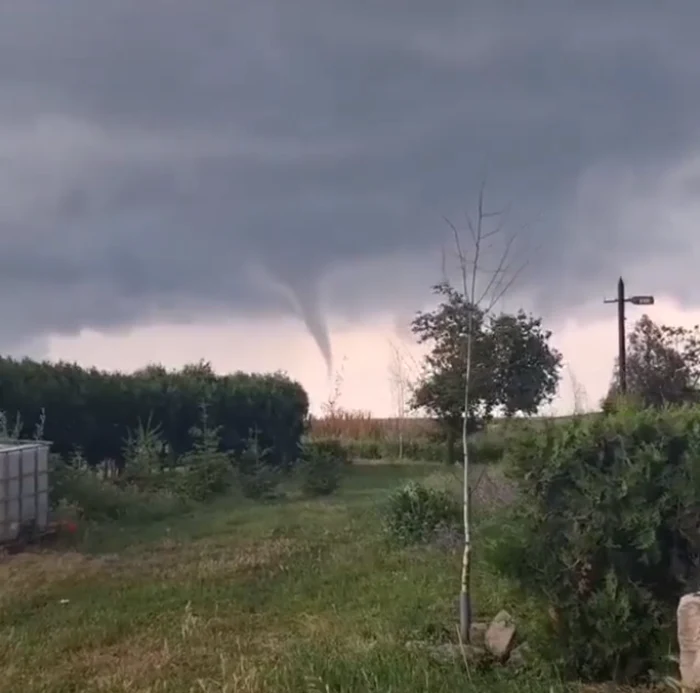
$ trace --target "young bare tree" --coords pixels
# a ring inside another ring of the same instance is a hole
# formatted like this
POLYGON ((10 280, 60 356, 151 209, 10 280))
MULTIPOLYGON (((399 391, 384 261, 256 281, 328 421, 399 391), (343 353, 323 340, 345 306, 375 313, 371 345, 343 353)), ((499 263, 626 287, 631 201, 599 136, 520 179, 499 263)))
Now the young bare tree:
POLYGON ((472 245, 470 252, 465 251, 460 232, 454 224, 446 219, 453 236, 459 268, 462 292, 468 308, 466 333, 463 337, 466 354, 462 428, 463 481, 463 519, 464 541, 461 576, 460 603, 460 635, 462 642, 469 642, 472 617, 472 606, 470 593, 472 557, 472 489, 470 483, 469 427, 470 397, 473 387, 474 328, 476 317, 480 320, 491 312, 499 301, 510 288, 524 267, 524 263, 514 267, 512 263, 512 253, 517 234, 506 233, 504 226, 508 210, 490 211, 485 210, 485 183, 483 181, 478 194, 476 216, 466 214, 466 225, 472 245), (495 263, 491 268, 484 265, 490 261, 495 263), (500 241, 500 248, 495 247, 500 241))
POLYGON ((403 457, 405 422, 409 407, 410 399, 413 388, 413 372, 415 372, 415 362, 406 355, 391 339, 389 345, 391 352, 391 360, 389 366, 389 382, 397 416, 398 460, 402 461, 403 457))
POLYGON ((347 360, 347 356, 343 356, 340 366, 336 368, 335 372, 331 374, 333 378, 332 388, 329 392, 326 401, 321 404, 321 410, 326 418, 333 419, 339 415, 341 409, 340 402, 344 380, 344 371, 347 360))
POLYGON ((580 416, 585 414, 588 409, 588 399, 586 389, 576 376, 573 370, 570 366, 567 366, 567 370, 572 391, 573 401, 573 416, 580 416))
POLYGON ((453 461, 452 442, 461 432, 463 476, 463 507, 464 545, 461 576, 460 605, 460 634, 463 641, 468 641, 471 622, 471 606, 470 595, 472 542, 471 531, 472 499, 482 477, 472 484, 469 436, 485 424, 499 411, 507 417, 518 414, 531 415, 554 397, 558 383, 562 356, 548 344, 552 333, 542 327, 542 320, 521 310, 512 315, 501 311, 494 315, 494 309, 526 265, 512 263, 517 235, 505 232, 506 211, 490 212, 484 208, 484 184, 479 192, 476 216, 466 216, 466 227, 471 239, 468 250, 457 227, 446 219, 452 233, 459 270, 459 283, 455 287, 450 281, 445 267, 443 273, 444 279, 432 289, 441 299, 440 305, 431 311, 419 311, 412 323, 412 330, 421 344, 430 344, 430 352, 424 357, 424 369, 412 399, 413 408, 429 410, 437 417, 447 435, 449 460, 453 461))

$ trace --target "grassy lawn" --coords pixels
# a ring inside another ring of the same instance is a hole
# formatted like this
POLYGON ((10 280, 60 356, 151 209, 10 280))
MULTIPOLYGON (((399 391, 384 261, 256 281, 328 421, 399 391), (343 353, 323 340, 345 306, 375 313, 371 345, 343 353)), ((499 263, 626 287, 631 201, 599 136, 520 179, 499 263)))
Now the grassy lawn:
MULTIPOLYGON (((139 529, 115 526, 91 528, 73 549, 4 558, 0 564, 0 691, 9 693, 128 692, 359 692, 434 693, 464 691, 561 691, 558 682, 514 672, 466 672, 460 665, 441 665, 405 649, 406 640, 454 640, 460 551, 426 547, 401 550, 387 545, 380 532, 379 508, 388 491, 407 478, 435 477, 440 467, 416 464, 403 466, 359 464, 350 471, 340 495, 323 500, 307 501, 293 498, 264 506, 232 497, 222 499, 195 514, 139 529)), ((505 607, 519 615, 519 598, 487 565, 477 561, 474 578, 476 610, 486 617, 505 607)))

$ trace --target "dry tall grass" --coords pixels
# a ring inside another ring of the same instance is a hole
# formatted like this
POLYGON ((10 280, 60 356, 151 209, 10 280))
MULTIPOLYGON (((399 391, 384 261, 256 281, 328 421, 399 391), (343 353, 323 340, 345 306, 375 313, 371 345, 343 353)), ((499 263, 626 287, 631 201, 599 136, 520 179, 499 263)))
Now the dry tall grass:
MULTIPOLYGON (((357 441, 378 441, 395 440, 401 431, 405 441, 424 440, 429 437, 440 436, 440 427, 437 420, 427 417, 373 417, 370 412, 359 410, 346 410, 338 409, 319 417, 311 417, 310 434, 312 438, 338 438, 357 441)), ((530 425, 534 422, 567 421, 571 418, 563 415, 562 417, 533 417, 509 419, 496 419, 488 425, 490 431, 513 429, 523 425, 530 425)))
POLYGON ((312 418, 310 434, 314 438, 339 438, 347 440, 372 440, 376 441, 395 440, 401 431, 405 440, 424 439, 439 433, 438 423, 434 419, 405 417, 381 418, 372 417, 371 413, 359 410, 352 411, 342 410, 329 411, 324 417, 312 418))

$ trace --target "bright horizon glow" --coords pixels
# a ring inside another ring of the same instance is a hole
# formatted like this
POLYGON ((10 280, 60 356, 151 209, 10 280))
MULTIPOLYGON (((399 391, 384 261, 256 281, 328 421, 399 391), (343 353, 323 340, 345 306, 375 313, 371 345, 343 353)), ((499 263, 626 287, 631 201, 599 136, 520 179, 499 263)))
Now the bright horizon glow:
MULTIPOLYGON (((324 363, 313 341, 299 322, 292 319, 280 319, 272 321, 221 321, 216 324, 143 326, 106 333, 86 329, 75 337, 55 336, 50 338, 47 359, 74 361, 83 366, 131 372, 156 362, 170 369, 203 360, 209 361, 216 372, 271 372, 281 370, 302 384, 309 394, 312 414, 319 415, 335 387, 334 379, 329 380, 324 363)), ((335 375, 340 379, 338 404, 345 409, 366 411, 377 417, 397 417, 399 408, 391 383, 392 343, 398 347, 408 373, 415 378, 421 357, 421 349, 398 335, 394 320, 387 318, 363 326, 331 325, 335 375)), ((552 325, 554 346, 563 353, 564 361, 558 395, 552 404, 542 408, 541 415, 568 415, 578 408, 587 411, 596 410, 610 383, 617 346, 617 325, 615 311, 608 318, 583 323, 575 318, 552 325)), ((700 323, 700 310, 686 311, 673 300, 658 297, 654 306, 628 309, 628 330, 646 312, 656 323, 690 326, 700 323)))

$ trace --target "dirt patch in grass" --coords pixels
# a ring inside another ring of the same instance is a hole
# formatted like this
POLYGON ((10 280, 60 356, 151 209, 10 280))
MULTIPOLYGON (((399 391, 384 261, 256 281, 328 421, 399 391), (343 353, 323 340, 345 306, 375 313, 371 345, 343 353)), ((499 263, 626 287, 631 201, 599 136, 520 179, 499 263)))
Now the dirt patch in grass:
POLYGON ((107 563, 104 559, 97 557, 89 557, 77 552, 66 552, 42 551, 40 552, 29 552, 5 557, 0 563, 0 607, 22 595, 34 594, 54 585, 67 582, 74 583, 78 581, 91 581, 106 569, 107 563))
POLYGON ((225 543, 203 540, 190 543, 179 543, 171 540, 167 540, 156 546, 146 555, 140 554, 124 556, 117 566, 119 573, 130 575, 142 574, 150 579, 169 580, 208 580, 222 577, 230 579, 250 574, 283 572, 292 558, 307 549, 304 543, 296 539, 278 537, 274 538, 225 543))
POLYGON ((124 642, 118 643, 112 646, 89 650, 84 650, 64 662, 66 676, 77 677, 96 690, 108 690, 117 689, 130 690, 129 686, 137 682, 142 685, 146 682, 167 678, 167 671, 173 660, 173 654, 167 642, 155 642, 137 636, 124 642))
MULTIPOLYGON (((147 692, 188 691, 238 691, 242 693, 264 691, 263 668, 260 658, 252 658, 233 641, 219 642, 212 638, 206 627, 197 626, 195 633, 183 623, 183 632, 171 640, 154 640, 137 636, 112 646, 83 650, 43 671, 42 675, 47 686, 43 690, 76 690, 106 693, 129 691, 147 692)), ((19 676, 16 685, 27 680, 19 676)))

